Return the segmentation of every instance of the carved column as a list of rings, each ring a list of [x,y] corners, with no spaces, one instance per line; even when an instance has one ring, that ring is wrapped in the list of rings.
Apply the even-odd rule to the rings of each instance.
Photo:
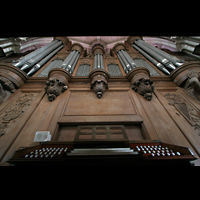
[[[146,99],[149,101],[152,99],[152,94],[154,87],[152,86],[153,82],[154,81],[150,80],[150,75],[149,70],[143,67],[138,67],[136,68],[135,68],[126,75],[127,78],[130,82],[131,80],[131,86],[133,90],[141,95]]]
[[[92,53],[94,56],[95,57],[96,55],[96,59],[94,59],[94,61],[95,62],[95,60],[98,61],[96,64],[94,63],[94,67],[92,68],[95,69],[91,72],[90,72],[89,76],[91,84],[91,89],[93,89],[98,98],[101,98],[106,89],[108,89],[108,79],[110,76],[108,72],[104,70],[103,60],[103,56],[105,53],[104,49],[100,46],[98,46],[93,49]],[[97,66],[100,65],[100,67]]]

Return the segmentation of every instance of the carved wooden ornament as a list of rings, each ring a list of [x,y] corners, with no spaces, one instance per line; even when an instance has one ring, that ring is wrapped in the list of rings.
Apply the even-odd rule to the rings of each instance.
[[[143,97],[149,101],[152,99],[152,94],[154,87],[152,86],[153,82],[154,81],[150,80],[150,74],[148,70],[146,68],[142,67],[139,67],[135,68],[127,74],[127,77],[130,82],[131,80],[132,89],[136,92],[143,96],[145,96]]]
[[[0,63],[0,76],[4,77],[13,83],[16,87],[16,88],[20,88],[27,80],[29,78],[26,74],[25,72],[18,68],[10,64],[4,63]]]
[[[50,71],[48,77],[49,77],[48,81],[46,83],[45,91],[46,91],[48,98],[49,101],[51,101],[55,100],[57,96],[58,96],[67,89],[68,81],[71,79],[72,75],[67,71],[61,68],[55,68],[51,70]]]
[[[89,75],[91,82],[91,89],[93,89],[98,98],[101,98],[106,89],[108,89],[108,83],[109,73],[107,71],[100,69],[95,69],[97,70],[93,70]]]

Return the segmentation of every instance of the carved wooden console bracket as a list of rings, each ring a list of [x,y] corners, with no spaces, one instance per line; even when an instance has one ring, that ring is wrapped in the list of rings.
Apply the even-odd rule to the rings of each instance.
[[[0,76],[4,77],[10,81],[14,84],[16,88],[20,88],[27,80],[29,78],[26,74],[25,72],[18,68],[10,64],[4,63],[0,63]],[[12,91],[14,89],[13,87]]]
[[[200,63],[199,61],[195,61],[193,62],[192,62],[184,64],[176,69],[171,73],[170,77],[178,86],[183,87],[190,96],[196,100],[200,102]]]
[[[68,89],[67,88],[68,83],[72,76],[69,72],[64,69],[60,68],[55,68],[51,70],[50,71],[48,75],[48,81],[46,83],[45,91],[46,91],[48,98],[49,101],[52,101],[63,92]]]
[[[153,82],[154,81],[150,80],[150,75],[149,70],[143,67],[137,67],[130,71],[126,76],[129,81],[131,81],[132,88],[136,93],[137,91],[140,95],[144,96],[144,98],[150,101],[152,98],[152,94],[154,87],[152,86]]]
[[[102,69],[95,69],[97,70],[93,70],[89,75],[90,80],[91,84],[91,89],[94,89],[94,91],[98,98],[101,98],[106,89],[108,89],[108,79],[110,76],[108,72]]]

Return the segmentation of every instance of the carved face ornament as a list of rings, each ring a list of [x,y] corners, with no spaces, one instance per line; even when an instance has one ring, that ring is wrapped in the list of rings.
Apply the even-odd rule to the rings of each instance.
[[[108,86],[106,78],[102,75],[97,74],[99,75],[94,76],[91,82],[91,89],[93,89],[98,98],[101,98],[106,89],[108,89]]]
[[[137,92],[141,95],[145,97],[144,98],[148,100],[149,102],[152,98],[152,94],[154,87],[152,86],[153,82],[152,80],[145,78],[141,78],[143,79],[140,79],[133,84],[132,89]]]
[[[48,100],[51,101],[56,100],[54,99],[58,96],[67,89],[67,86],[63,85],[65,84],[61,82],[57,79],[50,78],[49,81],[46,82],[46,85],[45,90],[48,96]]]
[[[93,88],[94,88],[94,92],[95,92],[98,98],[101,98],[103,94],[105,91],[105,89],[104,82],[100,80],[99,80],[95,82]]]

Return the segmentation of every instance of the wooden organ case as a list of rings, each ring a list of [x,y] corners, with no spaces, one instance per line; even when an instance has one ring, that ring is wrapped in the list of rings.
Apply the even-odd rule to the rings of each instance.
[[[6,59],[0,63],[0,75],[1,91],[4,96],[8,94],[2,101],[0,105],[0,157],[1,165],[100,165],[190,165],[191,160],[196,165],[200,165],[199,159],[200,153],[200,100],[198,94],[198,81],[200,61],[186,61],[182,63],[164,54],[157,52],[145,43],[140,36],[131,36],[123,43],[115,44],[109,53],[105,51],[103,45],[96,43],[89,54],[79,43],[71,43],[67,37],[55,37],[51,45],[42,51],[27,58],[19,59],[21,66],[13,62],[6,62]],[[34,142],[34,138],[37,131],[49,131],[51,135],[51,141],[45,142]],[[197,88],[193,87],[195,83]]]

